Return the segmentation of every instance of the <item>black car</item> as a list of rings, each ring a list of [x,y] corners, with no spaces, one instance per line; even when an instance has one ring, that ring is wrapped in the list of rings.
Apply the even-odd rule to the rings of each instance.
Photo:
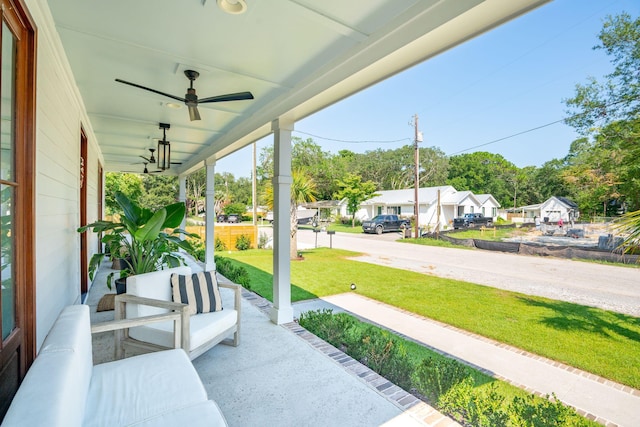
[[[389,214],[387,215],[379,215],[370,220],[363,221],[362,226],[364,233],[372,233],[381,234],[384,232],[395,231],[399,231],[410,226],[409,220],[400,219],[397,215]]]

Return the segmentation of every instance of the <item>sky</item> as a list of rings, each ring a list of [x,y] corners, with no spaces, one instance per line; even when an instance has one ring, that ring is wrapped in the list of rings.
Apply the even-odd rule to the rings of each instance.
[[[293,135],[304,139],[311,138],[326,151],[333,153],[346,149],[359,153],[379,149],[395,149],[414,142],[413,116],[418,115],[419,130],[424,134],[420,147],[436,147],[448,155],[486,151],[499,154],[518,167],[539,166],[555,158],[563,158],[568,152],[570,144],[580,136],[570,127],[562,123],[550,124],[567,117],[567,108],[563,101],[574,96],[576,83],[584,84],[590,76],[599,80],[613,69],[610,60],[602,50],[593,50],[605,16],[628,12],[634,19],[640,15],[640,0],[556,0],[352,96],[296,123]],[[236,177],[251,177],[252,147],[248,146],[216,162],[216,173],[229,172]],[[258,150],[273,143],[273,138],[269,136],[257,142]]]

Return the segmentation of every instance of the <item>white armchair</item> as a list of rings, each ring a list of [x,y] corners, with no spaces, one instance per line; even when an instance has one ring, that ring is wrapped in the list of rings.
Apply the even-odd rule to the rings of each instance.
[[[118,332],[116,336],[116,358],[123,358],[125,346],[141,348],[147,350],[157,350],[175,347],[178,341],[192,360],[219,343],[237,346],[239,341],[241,310],[241,288],[236,284],[218,283],[222,299],[223,309],[215,312],[194,314],[190,316],[185,304],[172,301],[171,276],[174,273],[187,276],[193,274],[190,267],[178,267],[159,271],[127,277],[127,293],[116,296],[115,321],[159,315],[172,311],[180,313],[181,322],[166,321],[147,324]],[[175,330],[179,323],[181,331]]]

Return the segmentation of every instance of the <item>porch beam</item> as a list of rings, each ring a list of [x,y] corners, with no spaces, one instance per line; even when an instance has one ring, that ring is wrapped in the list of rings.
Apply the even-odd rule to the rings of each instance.
[[[273,189],[274,204],[273,239],[273,305],[270,315],[271,321],[276,324],[288,323],[293,321],[293,309],[291,303],[290,258],[291,233],[290,217],[291,189],[292,180],[291,171],[291,135],[293,128],[293,121],[280,119],[272,121],[272,131],[274,135],[274,166]]]

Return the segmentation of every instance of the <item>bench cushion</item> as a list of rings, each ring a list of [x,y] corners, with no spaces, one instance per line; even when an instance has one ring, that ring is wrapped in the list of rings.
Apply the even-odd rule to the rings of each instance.
[[[238,312],[233,309],[226,308],[221,311],[215,312],[198,314],[190,317],[189,327],[190,329],[190,352],[220,335],[238,323]],[[142,341],[166,347],[173,347],[173,331],[174,325],[172,321],[156,323],[130,329],[129,333],[130,337]]]
[[[39,353],[20,386],[4,419],[3,427],[14,426],[80,426],[86,409],[85,401],[92,375],[92,347],[88,305],[75,305],[64,308],[44,341]]]
[[[208,400],[206,392],[194,368],[185,352],[179,349],[150,353],[94,366],[92,378],[87,399],[87,405],[83,424],[87,426],[125,426],[143,422],[169,414]],[[189,425],[191,424],[177,423],[173,425]]]
[[[228,425],[217,404],[212,401],[206,401],[189,406],[167,413],[159,414],[156,416],[134,424],[135,427],[159,427],[163,426],[172,427],[225,427]]]

